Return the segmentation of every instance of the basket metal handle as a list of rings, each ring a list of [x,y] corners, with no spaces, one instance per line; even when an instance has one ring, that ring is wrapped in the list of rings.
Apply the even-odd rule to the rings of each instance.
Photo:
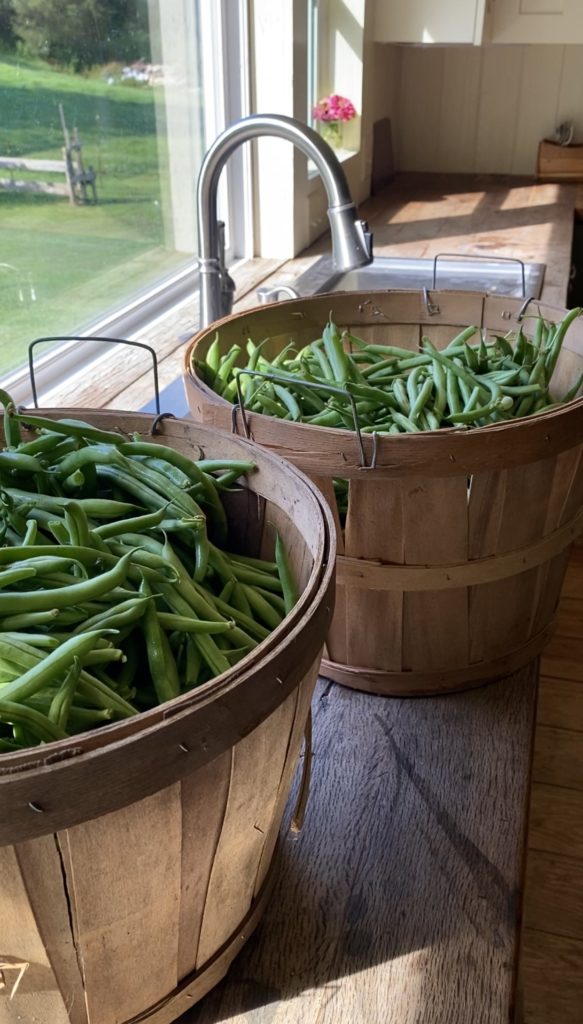
[[[350,404],[355,432],[357,437],[361,467],[366,469],[375,467],[368,465],[366,458],[359,419],[354,396],[349,392],[341,387],[325,384],[310,382],[302,380],[297,382],[301,387],[319,391],[325,391],[348,400]],[[236,414],[239,407],[246,438],[250,439],[250,432],[245,404],[245,399],[239,379],[244,375],[260,378],[278,383],[287,383],[289,378],[280,376],[276,374],[244,368],[240,368],[235,378],[236,382],[238,403],[233,408],[233,419],[232,424],[234,433],[236,428]],[[374,456],[376,462],[376,433],[373,433],[373,440]]]
[[[31,342],[28,347],[28,359],[29,373],[34,407],[38,409],[38,400],[34,364],[34,350],[40,344],[59,341],[97,342],[108,344],[121,344],[142,349],[151,354],[154,383],[154,390],[156,413],[160,416],[160,396],[157,355],[154,349],[145,343],[123,339],[94,336],[60,336],[49,336],[38,338]]]
[[[449,253],[443,252],[435,255],[433,262],[433,270],[432,289],[435,290],[436,286],[437,266],[438,260],[442,258],[470,259],[481,260],[489,262],[508,262],[520,265],[522,292],[522,298],[526,298],[526,275],[524,262],[518,258],[485,255],[483,254],[461,253]]]

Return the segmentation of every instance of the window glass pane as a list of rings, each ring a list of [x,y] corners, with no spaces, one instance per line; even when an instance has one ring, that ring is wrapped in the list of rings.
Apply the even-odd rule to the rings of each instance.
[[[203,59],[220,66],[215,55],[220,41],[213,31],[210,0],[0,0],[0,108],[3,114],[0,141],[0,374],[24,363],[27,343],[37,336],[71,333],[192,261],[196,246],[194,184],[208,136],[215,137],[219,115],[214,96],[205,104]],[[28,170],[21,162],[41,161]],[[67,162],[72,170],[73,180],[64,172]],[[75,202],[65,193],[72,187]]]
[[[308,122],[318,130],[336,150],[341,159],[349,156],[360,149],[360,120],[362,97],[362,72],[365,0],[308,0]],[[314,107],[319,106],[318,116],[314,118]]]

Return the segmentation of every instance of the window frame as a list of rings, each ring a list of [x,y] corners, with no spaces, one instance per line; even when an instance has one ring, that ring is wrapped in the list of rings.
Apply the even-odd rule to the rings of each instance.
[[[34,369],[37,392],[41,397],[69,376],[87,367],[90,363],[106,356],[103,344],[90,341],[91,337],[106,336],[131,340],[175,306],[193,298],[193,329],[198,313],[197,278],[198,261],[196,256],[178,271],[168,275],[136,294],[129,296],[127,301],[85,324],[72,324],[68,333],[88,340],[82,343],[67,341],[57,345],[44,355],[35,356]],[[204,144],[206,149],[224,128],[249,112],[249,43],[248,0],[190,0],[194,13],[200,12],[201,48],[205,54],[202,77],[205,100]],[[225,172],[219,195],[220,210],[230,227],[226,256],[228,264],[247,256],[252,249],[250,166],[248,153],[234,156]],[[0,383],[19,406],[32,404],[29,358],[23,366],[2,376]],[[192,217],[196,219],[196,208],[193,202]]]

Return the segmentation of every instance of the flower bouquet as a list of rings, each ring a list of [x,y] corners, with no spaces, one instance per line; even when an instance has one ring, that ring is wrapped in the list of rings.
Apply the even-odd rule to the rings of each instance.
[[[312,113],[313,119],[319,123],[321,136],[334,148],[339,148],[342,143],[342,125],[356,117],[356,109],[350,100],[337,94],[333,94],[320,100],[314,107]]]

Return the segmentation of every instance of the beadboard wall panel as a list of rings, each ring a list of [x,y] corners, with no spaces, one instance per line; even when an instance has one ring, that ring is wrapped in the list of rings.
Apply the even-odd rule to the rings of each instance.
[[[487,49],[482,53],[478,71],[480,75],[479,103],[477,111],[477,135],[474,153],[469,147],[467,157],[473,165],[472,170],[479,169],[487,173],[512,173],[513,154],[518,126],[519,112],[516,104],[509,101],[509,97],[520,95],[522,55],[512,48],[503,47],[498,50]],[[447,54],[442,50],[442,59],[447,60]]]
[[[445,171],[455,173],[467,160],[467,152],[475,150],[478,131],[478,119],[475,115],[479,105],[480,87],[480,72],[479,51],[474,47],[461,47],[450,51],[451,59],[444,60],[441,95],[439,109],[439,138],[437,156],[437,164]]]
[[[558,122],[568,119],[575,123],[576,141],[583,141],[583,46],[535,45],[491,46],[477,47],[385,47],[388,60],[399,69],[399,89],[391,100],[397,168],[402,171],[422,171],[480,173],[535,174],[538,141],[551,134]],[[398,64],[393,51],[399,52]]]

